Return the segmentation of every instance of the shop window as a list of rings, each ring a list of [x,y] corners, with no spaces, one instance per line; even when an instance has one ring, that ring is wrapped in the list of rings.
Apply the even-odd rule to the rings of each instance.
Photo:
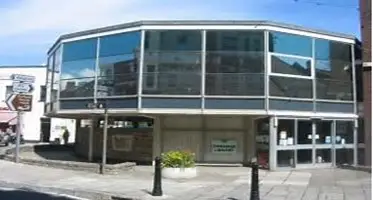
[[[281,120],[278,120],[278,124],[277,131],[278,129],[277,138],[278,142],[276,143],[280,146],[289,146],[294,145],[294,120],[283,119],[279,119]]]
[[[354,122],[352,121],[336,121],[336,134],[335,143],[338,144],[353,144],[354,142],[353,138],[354,132]]]
[[[312,144],[312,121],[308,121],[298,120],[297,125],[298,123],[297,130],[297,144]]]
[[[294,152],[294,150],[279,150],[281,151],[277,151],[277,166],[280,167],[295,167]]]

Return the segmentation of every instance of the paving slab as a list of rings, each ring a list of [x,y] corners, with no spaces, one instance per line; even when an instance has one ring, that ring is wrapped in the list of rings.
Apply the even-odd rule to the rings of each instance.
[[[196,178],[181,180],[163,179],[162,184],[164,195],[163,197],[153,197],[148,193],[151,193],[153,181],[153,168],[150,166],[140,166],[135,168],[135,170],[118,175],[102,175],[91,173],[19,164],[0,160],[0,183],[14,186],[18,185],[24,187],[44,191],[64,193],[70,194],[75,196],[88,197],[91,199],[103,199],[115,196],[125,197],[131,199],[149,199],[202,200],[210,199],[235,200],[249,200],[249,194],[251,186],[250,168],[240,167],[198,167],[199,174]],[[316,170],[304,170],[273,172],[260,170],[259,174],[260,186],[260,196],[262,200],[339,200],[371,200],[371,174],[366,172],[341,169],[318,169]]]

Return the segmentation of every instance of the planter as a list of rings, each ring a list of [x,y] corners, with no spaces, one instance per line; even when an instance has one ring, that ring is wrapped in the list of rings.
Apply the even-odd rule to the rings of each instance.
[[[193,178],[197,176],[197,170],[194,166],[193,168],[163,168],[162,171],[162,177],[166,178],[175,179],[186,179]]]

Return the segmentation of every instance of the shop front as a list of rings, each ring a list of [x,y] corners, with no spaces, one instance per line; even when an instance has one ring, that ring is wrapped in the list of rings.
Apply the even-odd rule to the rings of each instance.
[[[271,145],[272,149],[271,153],[276,154],[271,156],[273,159],[271,169],[282,168],[306,168],[329,167],[334,167],[342,165],[355,165],[357,157],[356,143],[357,136],[355,122],[354,120],[326,119],[286,118],[273,118],[272,121],[273,125],[271,137],[274,144]]]

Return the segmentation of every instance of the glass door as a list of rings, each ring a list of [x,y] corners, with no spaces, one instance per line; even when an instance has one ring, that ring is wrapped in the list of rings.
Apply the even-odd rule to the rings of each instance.
[[[298,168],[305,167],[309,167],[314,164],[313,157],[314,152],[313,150],[314,146],[313,144],[314,138],[313,129],[313,125],[312,121],[308,120],[297,120],[296,127],[297,132],[296,133],[296,167]]]
[[[335,163],[337,166],[344,165],[353,165],[354,163],[354,121],[335,121]]]
[[[315,146],[314,155],[314,160],[315,165],[319,166],[323,166],[327,167],[332,166],[333,156],[333,147],[334,129],[334,125],[333,121],[329,120],[320,120],[318,121],[314,121],[315,130],[314,139],[314,148]]]

